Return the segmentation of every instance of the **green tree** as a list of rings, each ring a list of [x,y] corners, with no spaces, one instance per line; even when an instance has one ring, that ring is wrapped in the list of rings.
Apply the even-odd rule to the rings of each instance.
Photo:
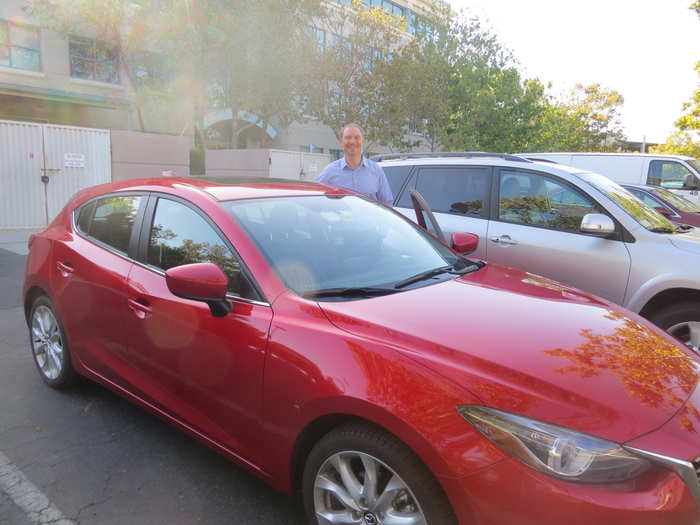
[[[578,83],[572,91],[569,103],[572,117],[580,121],[583,125],[583,148],[590,151],[612,151],[619,148],[619,142],[624,138],[619,111],[624,102],[622,95],[617,91],[604,88],[600,84],[597,83],[585,86]]]

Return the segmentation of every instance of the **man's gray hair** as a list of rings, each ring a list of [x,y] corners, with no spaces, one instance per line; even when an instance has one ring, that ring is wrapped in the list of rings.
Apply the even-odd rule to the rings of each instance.
[[[351,122],[350,122],[341,127],[339,134],[339,137],[342,138],[345,130],[348,128],[353,127],[358,129],[363,137],[365,137],[365,134],[362,128],[362,127],[355,123]]]

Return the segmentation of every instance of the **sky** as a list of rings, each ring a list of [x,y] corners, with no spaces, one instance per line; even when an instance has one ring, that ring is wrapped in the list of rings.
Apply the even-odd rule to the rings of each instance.
[[[499,41],[514,53],[525,78],[537,78],[544,83],[552,82],[551,93],[562,100],[578,82],[584,85],[595,83],[621,93],[625,101],[620,113],[627,140],[663,143],[675,130],[673,123],[682,113],[682,104],[690,99],[700,80],[694,68],[700,57],[700,17],[689,8],[692,0],[591,0],[575,2],[568,0],[449,0],[454,11],[475,15],[498,36]]]

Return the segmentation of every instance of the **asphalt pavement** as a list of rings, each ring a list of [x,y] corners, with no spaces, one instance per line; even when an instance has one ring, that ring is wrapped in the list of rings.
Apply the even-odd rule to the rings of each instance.
[[[300,505],[293,499],[280,494],[213,451],[98,385],[84,380],[69,391],[55,391],[42,382],[33,363],[20,298],[26,260],[26,241],[3,238],[0,233],[0,524],[21,525],[36,523],[107,525],[115,524],[226,524],[302,525]]]

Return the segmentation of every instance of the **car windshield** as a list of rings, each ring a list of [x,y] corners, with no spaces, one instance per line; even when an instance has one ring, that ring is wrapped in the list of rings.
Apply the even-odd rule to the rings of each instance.
[[[637,198],[631,193],[619,185],[608,178],[598,174],[592,173],[585,173],[578,175],[584,180],[600,191],[617,204],[641,225],[648,230],[656,232],[672,232],[676,231],[676,226],[651,207]]]
[[[300,295],[310,296],[331,290],[364,291],[366,296],[385,290],[393,292],[402,287],[401,282],[415,277],[422,273],[454,265],[464,264],[465,260],[401,216],[376,203],[357,196],[340,196],[309,196],[253,199],[223,202],[223,206],[246,231],[256,244],[268,262],[289,289]],[[436,282],[426,278],[421,284]]]
[[[679,210],[690,213],[700,213],[700,207],[688,200],[668,190],[661,188],[655,188],[653,192]]]

